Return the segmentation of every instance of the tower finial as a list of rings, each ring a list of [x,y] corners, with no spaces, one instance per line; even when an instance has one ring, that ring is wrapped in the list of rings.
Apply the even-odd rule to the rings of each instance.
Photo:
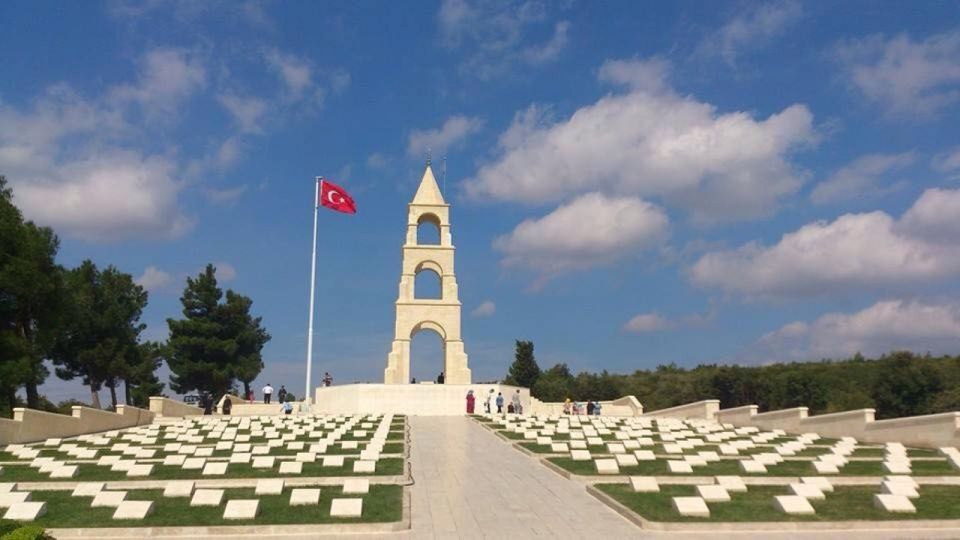
[[[426,165],[429,166],[431,165],[432,150],[429,146],[427,149],[427,154]]]

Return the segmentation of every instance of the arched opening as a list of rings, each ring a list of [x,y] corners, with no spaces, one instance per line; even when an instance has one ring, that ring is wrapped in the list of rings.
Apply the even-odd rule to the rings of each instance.
[[[432,267],[426,267],[422,264],[416,271],[414,285],[414,299],[442,299],[442,279],[439,273]]]
[[[427,213],[420,216],[417,222],[417,232],[416,245],[440,245],[440,220],[436,215]]]
[[[442,328],[432,323],[426,322],[415,327],[411,335],[410,362],[410,374],[417,382],[430,381],[436,382],[438,375],[445,370],[445,347]]]

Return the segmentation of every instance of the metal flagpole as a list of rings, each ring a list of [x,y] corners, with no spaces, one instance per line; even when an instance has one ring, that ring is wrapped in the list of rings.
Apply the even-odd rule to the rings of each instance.
[[[307,405],[311,404],[312,360],[314,317],[315,283],[317,240],[317,224],[320,188],[324,177],[316,177],[314,204],[313,237],[312,246],[309,311],[308,324],[308,338],[306,358],[306,376],[304,400]]]

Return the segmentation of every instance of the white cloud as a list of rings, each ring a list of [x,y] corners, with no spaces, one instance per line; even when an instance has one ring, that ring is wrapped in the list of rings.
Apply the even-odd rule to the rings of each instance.
[[[803,105],[793,105],[761,121],[744,112],[719,114],[714,106],[666,90],[666,82],[655,79],[667,71],[662,61],[644,62],[633,60],[608,64],[600,69],[601,78],[632,84],[629,93],[609,95],[574,112],[567,120],[549,125],[532,122],[529,115],[518,115],[501,139],[501,157],[479,169],[475,177],[464,182],[468,196],[535,203],[560,201],[572,194],[594,191],[633,196],[662,196],[666,201],[691,211],[695,220],[705,222],[754,218],[772,214],[779,199],[797,192],[805,176],[789,163],[791,151],[816,141],[811,112]]]
[[[135,279],[135,282],[151,293],[156,292],[165,288],[172,282],[172,276],[168,273],[152,265],[146,268],[143,274]]]
[[[369,155],[366,161],[366,165],[369,169],[380,170],[384,170],[388,167],[389,161],[387,157],[380,153],[374,153]]]
[[[952,173],[956,175],[953,178],[960,176],[960,146],[959,146],[935,156],[932,162],[932,165],[934,169],[940,172],[951,174]]]
[[[781,1],[777,2],[749,4],[748,9],[738,14],[702,42],[698,48],[698,53],[707,56],[720,56],[727,64],[734,65],[737,59],[746,49],[760,47],[781,33],[791,24],[797,21],[802,15],[802,6],[796,1]]]
[[[888,40],[880,35],[842,45],[838,48],[837,55],[851,84],[868,99],[885,108],[888,113],[895,115],[919,115],[928,116],[960,99],[960,30],[930,36],[922,41],[915,41],[907,35],[902,34]]]
[[[237,277],[237,272],[234,266],[226,262],[221,261],[214,264],[216,271],[216,277],[219,282],[228,282],[233,280]]]
[[[899,154],[873,154],[860,157],[837,171],[826,180],[817,185],[810,195],[811,201],[817,204],[831,203],[861,197],[876,189],[876,184],[881,177],[888,173],[899,170],[911,164],[914,160],[913,154],[908,152]]]
[[[773,332],[764,335],[754,346],[754,354],[762,355],[769,360],[814,360],[822,358],[844,358],[859,352],[867,356],[875,356],[894,350],[909,350],[919,353],[954,353],[960,345],[960,303],[953,301],[930,302],[895,300],[884,300],[855,313],[828,313],[809,323],[798,321],[790,323]]]
[[[650,333],[665,330],[671,327],[673,323],[656,313],[646,313],[637,315],[624,324],[623,329],[626,331],[636,333]]]
[[[242,133],[262,133],[261,120],[267,108],[267,104],[265,100],[254,97],[241,97],[231,93],[222,94],[217,98],[220,103],[231,115]]]
[[[222,189],[210,188],[204,191],[207,197],[213,204],[229,206],[236,203],[248,189],[248,185],[241,185],[231,188],[226,188]]]
[[[315,70],[310,61],[295,55],[283,53],[275,48],[266,52],[265,59],[268,65],[272,69],[280,76],[285,88],[284,100],[288,102],[296,102],[306,99],[310,99],[321,106],[325,96],[324,90],[315,83]],[[338,76],[342,76],[343,72],[337,72]]]
[[[439,154],[463,141],[471,135],[479,131],[483,125],[483,121],[479,118],[456,115],[448,118],[440,128],[424,130],[413,130],[408,137],[407,153],[411,156],[424,156],[429,148],[437,154]]]
[[[495,313],[496,309],[495,303],[489,300],[486,300],[476,307],[471,313],[472,316],[476,318],[487,317],[491,316]]]
[[[638,251],[658,246],[667,235],[669,223],[666,213],[657,206],[633,197],[611,198],[598,193],[589,193],[561,206],[546,216],[521,222],[511,233],[494,239],[494,247],[504,255],[503,264],[509,267],[519,266],[537,270],[543,275],[555,275],[566,271],[606,265],[618,259],[635,256]]]
[[[598,74],[599,80],[609,83],[623,85],[635,90],[645,91],[651,93],[658,93],[669,90],[667,82],[671,69],[670,63],[662,58],[652,58],[645,60],[634,59],[626,60],[609,60],[603,63]]]
[[[557,22],[554,28],[554,33],[550,40],[543,44],[529,47],[523,51],[523,55],[528,63],[536,65],[547,63],[555,60],[566,47],[568,42],[568,32],[570,27],[570,23],[566,21]]]
[[[465,58],[460,67],[464,73],[483,79],[488,79],[505,73],[518,64],[539,65],[556,59],[568,43],[569,21],[560,21],[552,24],[552,33],[546,41],[531,43],[530,34],[549,24],[548,17],[548,8],[554,8],[552,4],[529,0],[508,0],[504,2],[491,2],[475,0],[443,0],[437,15],[440,38],[446,48],[461,52]]]
[[[690,269],[691,280],[703,287],[714,287],[751,296],[799,296],[831,294],[840,291],[920,285],[957,275],[960,271],[960,235],[954,234],[960,227],[960,196],[956,190],[931,189],[925,192],[899,221],[880,211],[858,214],[846,214],[831,222],[818,221],[784,235],[777,244],[768,247],[756,242],[748,243],[737,249],[704,254]]]
[[[182,50],[170,49],[155,49],[147,53],[141,61],[141,69],[136,83],[114,87],[111,91],[111,98],[119,103],[130,102],[139,104],[148,115],[165,118],[177,114],[180,103],[205,86],[206,72],[202,62],[194,55]]]

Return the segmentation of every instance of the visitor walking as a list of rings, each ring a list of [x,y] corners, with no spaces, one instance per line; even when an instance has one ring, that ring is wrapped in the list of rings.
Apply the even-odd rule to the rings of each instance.
[[[280,385],[282,386],[278,392],[278,401],[282,403],[286,402],[287,391],[284,385]]]
[[[444,372],[441,371],[436,380],[436,383],[439,384],[444,384],[445,379]]]
[[[249,404],[253,404],[255,399],[255,395],[253,389],[249,389],[247,393],[247,397]]]
[[[225,395],[221,407],[222,413],[225,415],[230,415],[232,408],[232,402],[229,395]]]
[[[592,400],[588,400],[587,407],[586,405],[587,414],[588,416],[592,416],[594,411],[594,404]]]
[[[517,414],[522,414],[522,409],[520,391],[518,388],[512,398],[513,412]]]
[[[503,411],[504,399],[502,395],[499,391],[496,399],[497,413],[502,415]]]
[[[325,372],[323,379],[323,386],[328,387],[332,386],[333,381],[333,377],[331,376],[329,372]]]
[[[485,412],[489,414],[492,410],[494,403],[494,390],[490,389],[486,400],[485,401]]]
[[[466,408],[467,414],[473,414],[475,409],[475,399],[474,392],[471,388],[468,392],[466,396]]]
[[[265,387],[263,387],[262,391],[264,398],[264,404],[270,404],[272,395],[274,390],[272,386],[268,382]]]

